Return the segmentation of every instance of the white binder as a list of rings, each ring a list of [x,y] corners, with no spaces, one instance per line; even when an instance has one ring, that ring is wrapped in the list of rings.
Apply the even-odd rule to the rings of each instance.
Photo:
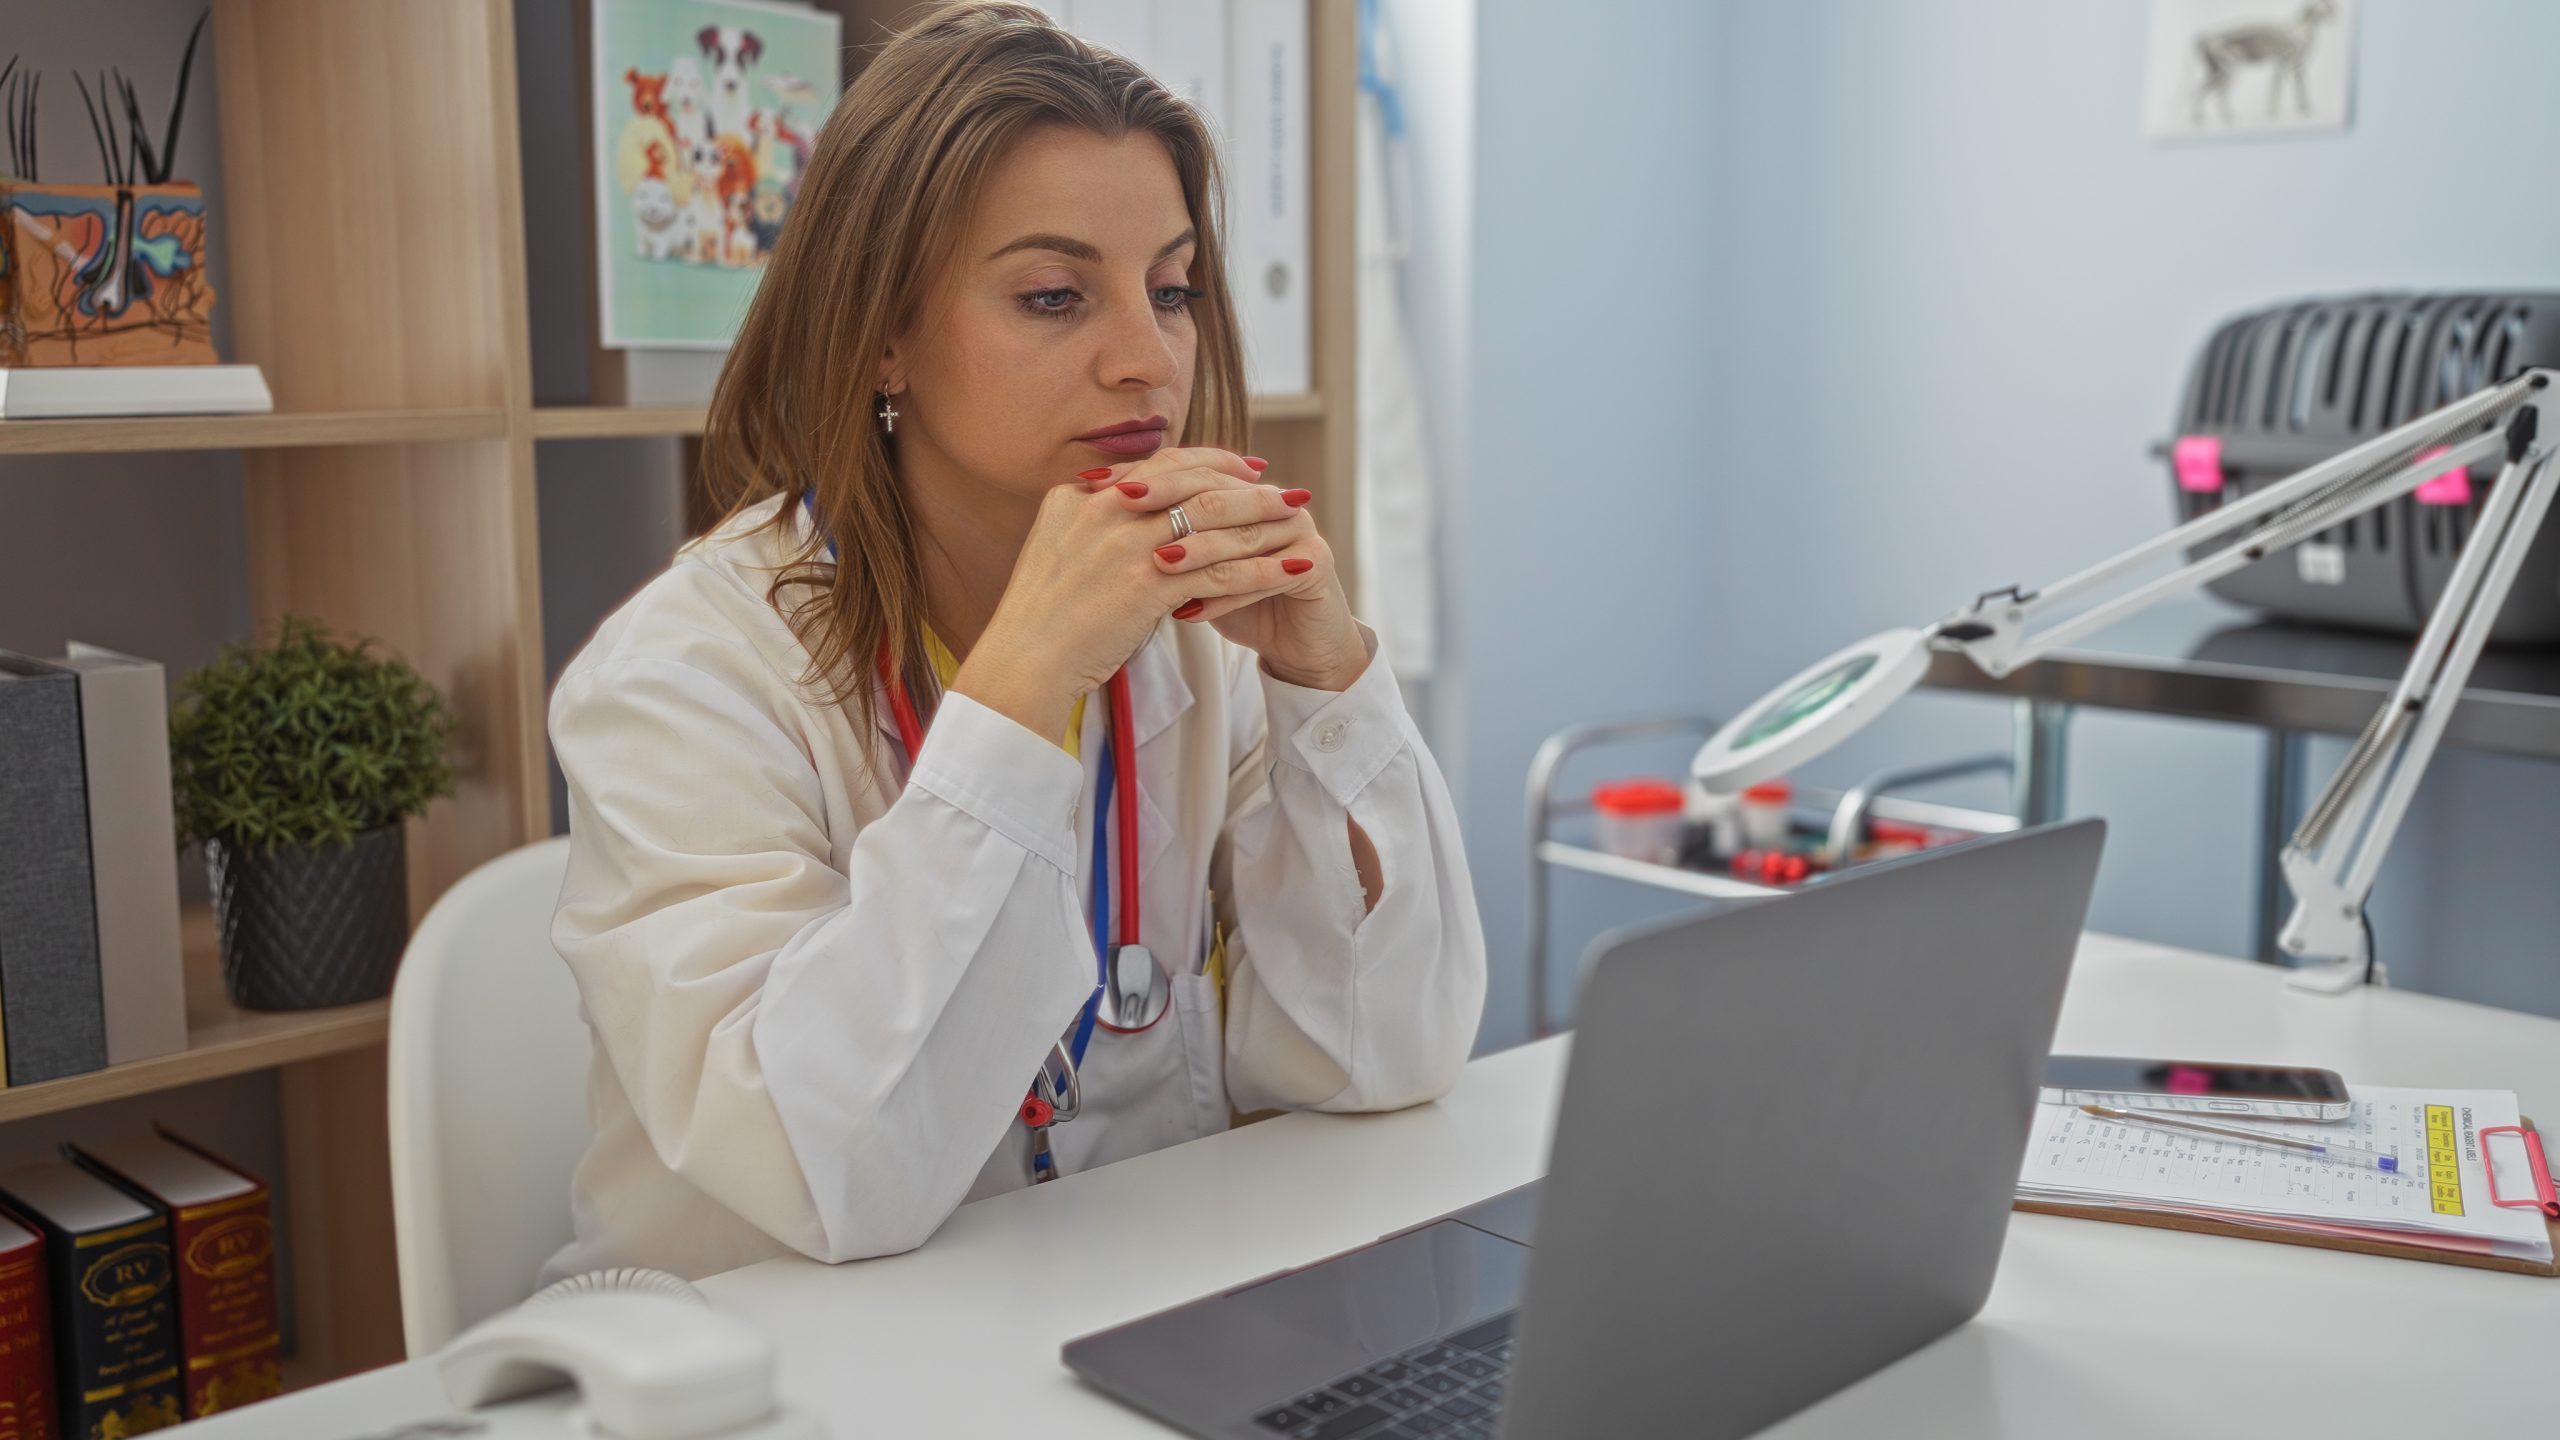
[[[1226,5],[1195,0],[1150,0],[1149,58],[1142,62],[1168,87],[1201,110],[1218,138],[1223,159],[1229,151],[1228,51],[1229,29]]]
[[[1312,389],[1310,311],[1308,14],[1305,0],[1229,0],[1229,123],[1224,127],[1228,168],[1229,273],[1244,343],[1247,389],[1255,395],[1298,394]]]
[[[1152,18],[1156,0],[1072,0],[1072,4],[1060,4],[1056,8],[1069,12],[1060,22],[1085,41],[1119,53],[1155,73],[1158,69],[1152,46]]]
[[[1042,8],[1081,38],[1125,55],[1204,111],[1218,138],[1225,170],[1227,269],[1239,319],[1248,392],[1259,395],[1301,394],[1311,389],[1308,14],[1303,0],[1048,0]]]
[[[164,669],[160,664],[74,641],[63,659],[46,662],[79,675],[106,1064],[118,1065],[183,1051],[189,1044]]]
[[[1202,110],[1225,145],[1228,113],[1229,29],[1227,0],[1040,0],[1039,6],[1054,22],[1087,41],[1114,51],[1140,64],[1169,88]]]

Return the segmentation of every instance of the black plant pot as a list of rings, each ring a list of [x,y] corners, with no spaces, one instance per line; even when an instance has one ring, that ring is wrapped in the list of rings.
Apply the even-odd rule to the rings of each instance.
[[[408,932],[405,833],[398,823],[359,835],[352,846],[285,847],[251,858],[215,840],[206,842],[206,859],[216,906],[226,987],[240,1006],[271,1011],[327,1008],[380,998],[388,993]]]

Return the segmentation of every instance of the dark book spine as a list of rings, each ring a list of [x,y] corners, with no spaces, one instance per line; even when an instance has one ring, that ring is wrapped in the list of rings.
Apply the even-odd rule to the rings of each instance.
[[[178,1327],[185,1370],[185,1415],[190,1421],[282,1393],[281,1352],[269,1193],[266,1186],[209,1152],[163,1131],[163,1138],[251,1181],[255,1189],[232,1198],[185,1208],[174,1207],[94,1157],[72,1150],[75,1163],[161,1213],[170,1223]]]
[[[7,1082],[14,1087],[103,1069],[106,1055],[78,676],[15,657],[0,657],[0,1027],[5,1027]]]
[[[113,1440],[178,1424],[182,1416],[181,1366],[168,1221],[157,1215],[151,1220],[79,1236],[48,1230],[48,1258],[52,1261],[54,1330],[64,1435],[70,1440]]]
[[[60,1434],[50,1311],[42,1242],[37,1241],[0,1256],[0,1440],[56,1440]]]

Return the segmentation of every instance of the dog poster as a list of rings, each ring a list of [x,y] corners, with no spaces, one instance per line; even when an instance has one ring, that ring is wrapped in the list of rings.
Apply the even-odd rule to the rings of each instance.
[[[2344,130],[2348,126],[2356,0],[2153,0],[2144,129],[2152,138],[2200,138]]]
[[[760,0],[592,0],[590,29],[600,341],[607,348],[726,348],[733,337],[792,204],[817,135],[840,90],[840,20],[834,13]]]

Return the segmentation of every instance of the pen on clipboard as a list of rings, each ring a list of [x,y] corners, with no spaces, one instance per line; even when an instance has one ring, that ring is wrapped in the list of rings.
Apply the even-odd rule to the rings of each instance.
[[[2201,1134],[2300,1153],[2319,1160],[2370,1169],[2389,1174],[2402,1174],[2398,1157],[2359,1147],[2335,1146],[2282,1135],[2257,1133],[2248,1130],[2173,1117],[2136,1112],[2089,1104],[2079,1106],[2087,1114],[2120,1122],[2184,1133]]]

